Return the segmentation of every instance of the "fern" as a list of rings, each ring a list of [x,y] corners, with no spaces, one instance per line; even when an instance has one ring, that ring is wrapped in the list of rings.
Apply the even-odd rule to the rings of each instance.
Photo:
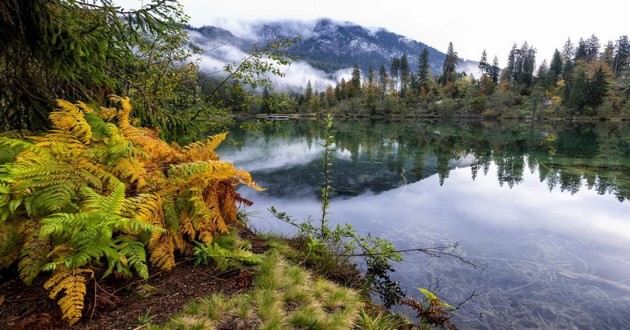
[[[249,250],[242,247],[237,247],[233,249],[228,249],[219,245],[218,243],[202,244],[204,243],[195,242],[194,255],[196,264],[210,264],[210,262],[214,262],[219,270],[224,271],[230,268],[242,266],[243,264],[252,265],[260,264],[262,260],[261,256],[253,253]]]
[[[167,271],[175,266],[177,254],[192,255],[195,241],[211,244],[218,235],[229,231],[229,227],[238,224],[236,204],[240,198],[236,193],[236,186],[242,184],[260,190],[248,172],[236,168],[231,163],[220,161],[215,151],[228,134],[217,134],[197,143],[182,147],[162,141],[154,130],[132,126],[130,99],[115,96],[111,99],[117,107],[96,109],[80,102],[75,104],[62,100],[57,101],[58,108],[49,115],[53,129],[43,134],[22,139],[6,136],[0,138],[0,269],[17,263],[21,279],[29,285],[41,272],[53,272],[45,286],[53,300],[57,298],[65,319],[72,324],[80,320],[87,276],[106,277],[113,273],[144,278],[149,277],[149,264]],[[256,259],[245,249],[237,248],[229,254],[225,248],[217,246],[213,254],[225,254],[222,260]]]
[[[49,291],[49,297],[54,300],[62,293],[62,297],[57,302],[61,310],[63,318],[67,320],[70,325],[74,325],[80,320],[84,306],[84,299],[86,292],[86,279],[84,274],[94,274],[90,269],[72,269],[60,268],[44,283],[44,288]]]

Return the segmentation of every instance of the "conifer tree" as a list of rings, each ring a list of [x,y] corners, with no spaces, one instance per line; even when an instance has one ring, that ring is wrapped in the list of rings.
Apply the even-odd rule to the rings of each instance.
[[[307,83],[305,90],[305,100],[307,103],[311,99],[313,95],[313,91],[310,79]]]
[[[396,57],[395,56],[392,60],[390,67],[390,73],[391,81],[393,85],[393,91],[398,91],[398,80],[400,72],[400,58]]]
[[[358,65],[356,63],[353,68],[351,82],[351,86],[353,95],[351,96],[356,96],[360,94],[361,90],[361,73]]]
[[[601,59],[604,63],[608,64],[610,68],[613,68],[614,63],[615,47],[613,42],[609,40],[601,55]]]
[[[486,50],[484,49],[478,66],[480,70],[482,75],[488,75],[490,70],[489,63],[488,63]]]
[[[628,36],[625,35],[620,37],[616,43],[616,47],[613,66],[613,71],[616,75],[620,75],[626,68],[630,63],[630,42]]]
[[[551,86],[555,86],[557,82],[560,75],[562,74],[563,66],[562,60],[560,52],[556,49],[553,54],[548,74],[549,78],[549,83]]]
[[[386,69],[384,65],[381,65],[379,69],[379,75],[380,91],[381,99],[386,94],[387,90],[388,81],[388,77]]]
[[[445,85],[450,82],[454,82],[456,78],[456,67],[459,60],[458,56],[454,49],[452,42],[449,42],[447,53],[443,65],[443,71],[442,76],[440,80],[443,85]]]
[[[425,47],[421,53],[419,57],[418,65],[418,77],[417,77],[420,84],[420,85],[424,85],[430,77],[429,56],[429,52],[427,47]]]
[[[493,63],[491,69],[490,77],[494,84],[497,84],[499,80],[500,73],[500,69],[498,60],[497,56],[494,56],[493,61]]]
[[[410,70],[408,61],[406,53],[405,55],[404,53],[400,59],[400,93],[401,97],[404,97],[409,86],[410,82]]]

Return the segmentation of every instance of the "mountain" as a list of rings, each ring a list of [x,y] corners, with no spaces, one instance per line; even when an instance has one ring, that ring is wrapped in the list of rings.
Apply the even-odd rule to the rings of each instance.
[[[363,71],[372,66],[376,71],[383,64],[388,70],[393,57],[407,54],[411,70],[416,72],[419,53],[426,47],[429,51],[430,67],[434,74],[440,74],[445,54],[430,46],[384,29],[370,29],[348,22],[336,22],[329,19],[321,19],[313,22],[283,21],[256,23],[230,30],[226,28],[213,26],[205,26],[197,28],[190,27],[191,43],[206,51],[217,51],[222,45],[231,47],[230,51],[223,50],[225,57],[236,52],[247,53],[255,47],[260,47],[279,39],[299,37],[299,40],[287,49],[287,54],[328,75],[327,79],[334,81],[341,69],[346,71],[357,63]],[[476,70],[477,62],[464,60],[460,62],[459,70],[464,71]]]

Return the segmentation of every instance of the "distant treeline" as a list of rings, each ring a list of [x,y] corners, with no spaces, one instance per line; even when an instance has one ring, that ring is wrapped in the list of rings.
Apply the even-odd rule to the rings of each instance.
[[[256,106],[251,106],[250,110],[260,112],[317,112],[331,108],[338,113],[353,116],[388,115],[426,115],[430,116],[543,117],[594,116],[599,118],[630,117],[630,42],[627,35],[621,36],[615,42],[610,41],[602,48],[599,39],[594,35],[586,39],[580,39],[576,46],[569,38],[561,50],[556,49],[549,63],[545,60],[536,68],[536,48],[525,42],[519,48],[515,43],[511,50],[505,67],[500,69],[496,55],[491,63],[483,50],[479,64],[479,71],[476,75],[458,71],[459,56],[450,42],[441,75],[436,76],[431,73],[427,48],[418,55],[418,68],[410,68],[407,54],[392,59],[389,67],[370,68],[364,73],[355,65],[349,80],[342,79],[334,86],[329,86],[323,91],[314,90],[310,82],[305,87],[302,93],[276,94],[265,91]]]

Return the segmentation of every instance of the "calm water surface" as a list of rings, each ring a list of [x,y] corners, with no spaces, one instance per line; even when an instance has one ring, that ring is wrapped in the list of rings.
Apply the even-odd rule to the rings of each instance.
[[[630,126],[621,124],[545,124],[458,122],[377,123],[351,121],[335,123],[334,198],[331,207],[331,221],[349,222],[362,232],[370,232],[391,240],[400,248],[435,246],[458,242],[460,253],[482,267],[475,269],[454,259],[409,255],[396,268],[393,278],[399,280],[408,293],[416,295],[415,287],[432,287],[446,302],[457,303],[474,292],[478,294],[457,312],[456,322],[461,328],[498,329],[512,328],[579,329],[630,329],[630,201]],[[321,181],[321,145],[323,130],[318,123],[310,121],[267,122],[258,121],[236,124],[227,144],[220,150],[221,156],[252,172],[257,182],[268,189],[261,194],[243,189],[242,194],[256,203],[249,210],[255,227],[263,231],[291,233],[293,229],[272,218],[266,210],[272,205],[299,218],[319,215],[318,186]]]

